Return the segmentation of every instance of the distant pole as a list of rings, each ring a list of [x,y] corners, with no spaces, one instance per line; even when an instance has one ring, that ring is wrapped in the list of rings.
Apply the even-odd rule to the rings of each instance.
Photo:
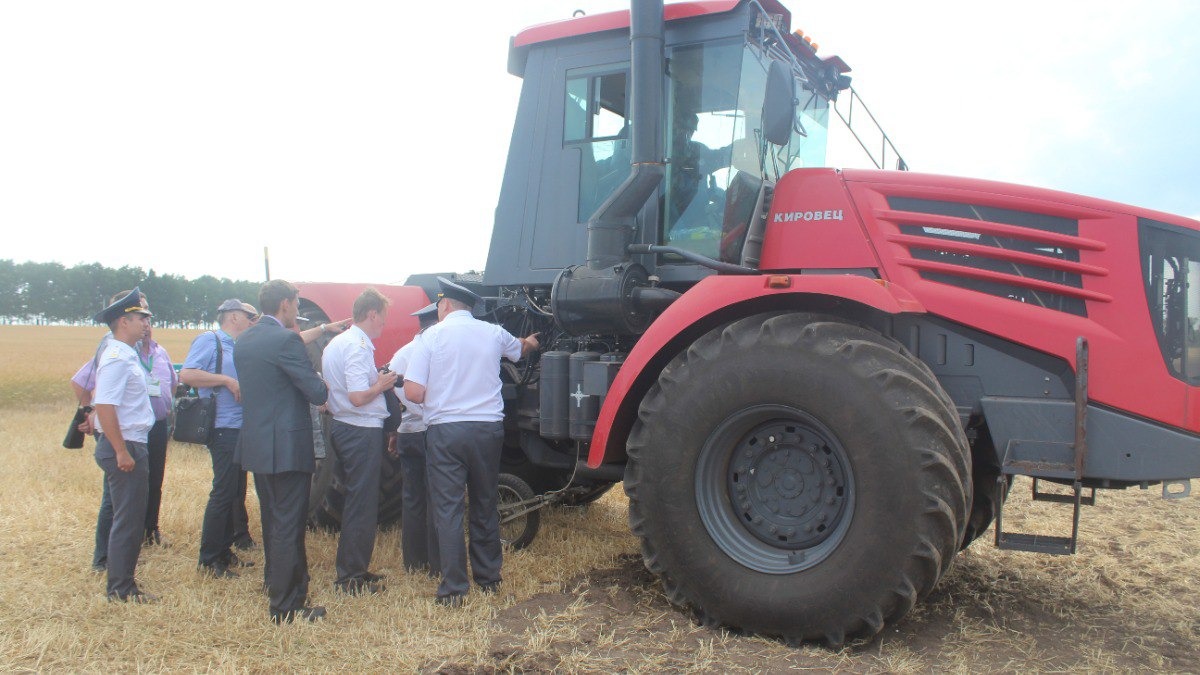
[[[269,267],[269,262],[268,247],[264,245],[264,260],[265,280],[270,281],[271,279]]]

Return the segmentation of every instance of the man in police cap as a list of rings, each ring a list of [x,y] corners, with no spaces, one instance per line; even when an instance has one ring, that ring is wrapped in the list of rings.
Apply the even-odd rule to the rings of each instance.
[[[134,345],[146,334],[151,314],[142,304],[140,291],[136,288],[95,315],[95,320],[108,325],[113,335],[97,362],[96,386],[93,400],[101,435],[96,444],[95,461],[103,469],[113,508],[113,521],[108,542],[107,565],[107,593],[109,600],[144,603],[158,601],[157,597],[141,591],[133,578],[144,536],[143,529],[149,492],[149,466],[148,435],[156,420],[150,402],[145,372],[141,366]]]
[[[426,475],[426,424],[422,405],[405,398],[402,388],[396,391],[404,408],[391,453],[399,459],[402,478],[402,503],[401,546],[404,567],[410,572],[425,571],[436,574],[440,569],[440,558],[438,554],[436,532],[429,503]],[[438,322],[437,303],[432,303],[412,314],[418,319],[420,330],[413,340],[398,349],[389,364],[389,369],[403,379],[409,360],[426,330]]]
[[[536,333],[520,340],[497,325],[474,319],[470,310],[481,299],[475,292],[438,276],[441,294],[437,304],[440,323],[427,330],[414,350],[405,373],[404,391],[408,400],[425,406],[428,483],[441,563],[442,579],[437,592],[436,603],[447,606],[460,606],[469,588],[462,522],[464,488],[470,499],[470,555],[473,580],[487,594],[499,590],[502,557],[498,510],[498,476],[504,433],[499,362],[502,357],[514,362],[539,347]]]

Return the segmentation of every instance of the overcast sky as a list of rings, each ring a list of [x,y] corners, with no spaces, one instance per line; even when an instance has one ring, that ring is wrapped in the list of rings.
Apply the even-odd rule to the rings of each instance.
[[[276,1],[148,2],[7,0],[0,8],[0,258],[136,266],[179,275],[261,279],[263,246],[270,247],[272,276],[295,280],[399,282],[412,272],[479,270],[484,265],[520,82],[505,71],[509,37],[527,25],[569,17],[576,8],[592,13],[628,7],[614,0],[524,0],[516,2]],[[1200,3],[1177,0],[1061,2],[785,2],[793,12],[793,26],[813,35],[823,55],[837,53],[850,64],[858,88],[914,170],[1002,180],[1071,191],[1194,217],[1200,216],[1200,36]],[[838,166],[865,166],[864,158],[831,157]]]

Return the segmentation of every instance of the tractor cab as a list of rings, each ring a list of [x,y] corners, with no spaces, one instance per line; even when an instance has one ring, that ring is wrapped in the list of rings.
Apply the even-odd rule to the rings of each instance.
[[[790,169],[824,165],[830,101],[849,84],[848,68],[839,58],[819,59],[807,42],[789,33],[790,14],[779,4],[723,1],[668,5],[665,10],[663,96],[655,143],[666,161],[664,178],[637,214],[632,243],[668,246],[726,263],[744,264],[744,246],[756,215],[766,213],[773,185]],[[634,100],[630,55],[629,12],[613,12],[532,27],[514,37],[509,70],[525,78],[484,279],[488,285],[551,284],[560,271],[585,260],[588,222],[630,175]],[[712,271],[675,253],[641,254],[636,261],[669,285],[689,285]]]

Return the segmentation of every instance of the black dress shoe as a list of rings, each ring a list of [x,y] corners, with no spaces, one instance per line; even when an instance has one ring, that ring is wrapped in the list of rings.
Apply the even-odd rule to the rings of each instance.
[[[255,565],[254,561],[239,558],[236,554],[230,552],[225,561],[226,567],[236,567],[243,568],[252,567]]]
[[[138,604],[152,604],[160,602],[159,596],[139,591],[137,591],[123,596],[116,593],[111,593],[107,595],[110,602],[124,602]]]
[[[385,584],[378,582],[371,582],[359,580],[355,580],[350,582],[342,584],[335,583],[335,588],[339,591],[347,595],[355,596],[362,595],[371,595],[379,593],[386,589]]]
[[[107,573],[107,565],[104,563],[96,563],[91,566],[91,570],[95,573],[99,574],[103,574]]]
[[[499,592],[501,585],[501,581],[488,584],[480,584],[479,586],[480,592],[486,595],[494,595]]]
[[[221,564],[211,565],[201,563],[198,567],[202,573],[217,579],[233,579],[239,577],[238,573]]]
[[[464,603],[464,596],[461,594],[452,594],[448,595],[439,595],[435,597],[435,605],[453,608],[461,607]]]
[[[387,577],[384,575],[367,572],[362,577],[363,581],[370,583],[384,581]]]
[[[258,548],[258,545],[252,538],[247,537],[236,540],[232,545],[239,550],[246,551],[250,551]]]
[[[156,528],[156,529],[146,532],[145,539],[143,545],[146,547],[155,546],[159,546],[163,548],[170,548],[171,546],[170,542],[163,536],[160,530]]]
[[[327,612],[323,606],[312,606],[281,613],[271,613],[271,621],[276,624],[287,623],[292,623],[297,616],[304,621],[315,622],[326,617]]]

